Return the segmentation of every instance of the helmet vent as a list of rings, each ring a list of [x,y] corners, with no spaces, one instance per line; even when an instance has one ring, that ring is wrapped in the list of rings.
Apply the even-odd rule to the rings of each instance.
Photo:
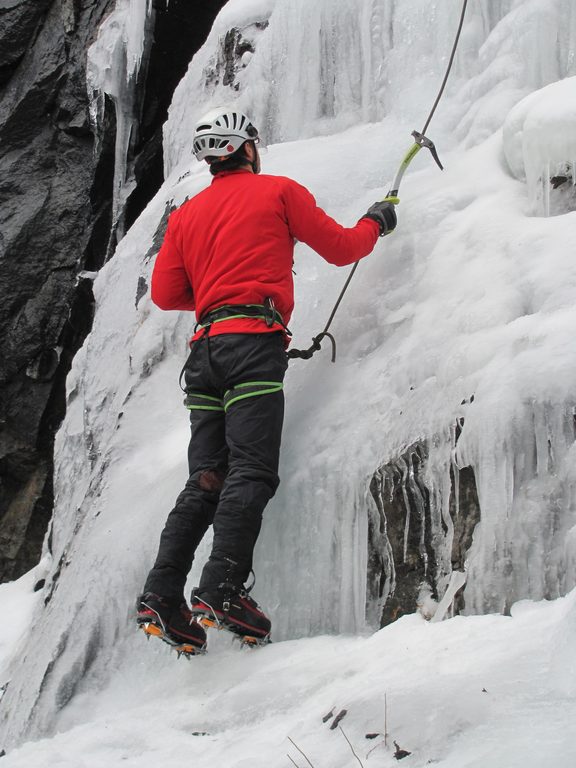
[[[228,108],[221,111],[216,109],[205,115],[196,127],[193,139],[193,147],[195,156],[199,160],[205,159],[212,155],[231,155],[247,140],[255,140],[258,134],[249,117],[233,108]]]

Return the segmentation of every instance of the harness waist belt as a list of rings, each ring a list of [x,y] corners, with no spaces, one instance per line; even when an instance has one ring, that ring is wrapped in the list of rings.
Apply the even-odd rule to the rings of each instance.
[[[214,323],[232,319],[236,319],[251,318],[264,320],[267,326],[271,327],[276,323],[280,324],[288,334],[290,333],[280,313],[275,309],[273,301],[267,298],[264,304],[236,305],[224,305],[206,313],[201,317],[197,327],[207,328]]]

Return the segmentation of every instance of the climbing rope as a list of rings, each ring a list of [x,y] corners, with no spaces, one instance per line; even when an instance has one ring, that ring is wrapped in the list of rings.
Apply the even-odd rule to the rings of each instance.
[[[463,0],[460,19],[450,57],[440,89],[421,132],[412,131],[414,142],[404,156],[400,164],[391,186],[383,202],[399,203],[398,192],[403,177],[408,167],[418,152],[423,148],[429,149],[434,160],[441,170],[443,169],[434,144],[425,134],[434,115],[442,96],[453,65],[464,21],[468,0]],[[332,343],[332,363],[336,358],[336,342],[334,337],[329,331],[331,324],[359,264],[358,260],[353,266],[342,289],[323,331],[312,339],[312,345],[307,349],[303,350],[293,349],[287,352],[288,358],[310,359],[315,352],[321,349],[321,341],[327,337]]]

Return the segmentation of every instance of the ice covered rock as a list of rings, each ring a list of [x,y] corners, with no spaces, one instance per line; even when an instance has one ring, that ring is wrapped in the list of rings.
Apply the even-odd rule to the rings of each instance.
[[[427,614],[434,615],[430,602],[446,598],[446,610],[452,607],[456,613],[465,606],[458,590],[462,584],[449,595],[448,588],[453,574],[463,572],[475,527],[481,517],[474,473],[471,467],[458,468],[450,458],[451,450],[461,431],[461,423],[443,441],[438,435],[434,441],[421,441],[411,446],[396,459],[379,468],[372,478],[369,489],[375,506],[368,508],[368,551],[367,606],[368,619],[374,625],[385,625],[425,604]]]
[[[512,109],[505,122],[503,131],[504,153],[511,171],[516,178],[527,181],[531,209],[534,214],[547,216],[576,209],[575,176],[576,154],[576,77],[570,77],[550,84],[530,94]]]

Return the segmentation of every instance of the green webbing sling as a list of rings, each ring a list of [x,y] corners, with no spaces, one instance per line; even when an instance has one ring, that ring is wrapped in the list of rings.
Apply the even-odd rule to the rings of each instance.
[[[283,390],[283,383],[276,381],[252,381],[241,383],[232,388],[225,393],[223,399],[203,393],[197,392],[189,392],[184,401],[185,406],[190,410],[201,410],[208,411],[227,412],[231,405],[241,400],[253,397],[279,392]]]
[[[202,410],[224,412],[224,407],[222,401],[220,398],[197,392],[189,392],[184,400],[184,405],[190,410]]]

